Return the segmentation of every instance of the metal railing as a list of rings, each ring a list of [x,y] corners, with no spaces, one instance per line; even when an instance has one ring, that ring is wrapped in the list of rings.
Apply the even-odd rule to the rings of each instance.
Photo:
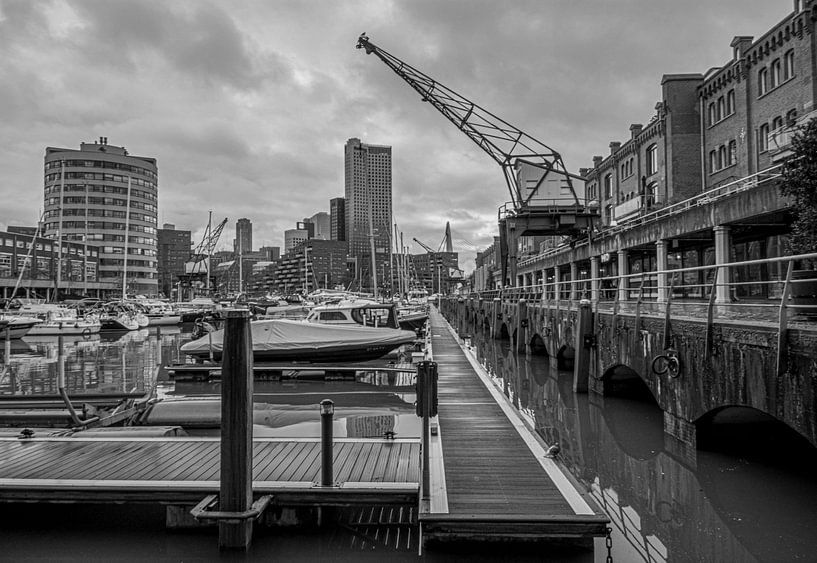
[[[781,308],[791,309],[804,313],[817,313],[817,301],[810,303],[800,294],[814,295],[817,291],[809,289],[817,285],[817,270],[813,269],[798,273],[797,264],[817,264],[817,253],[806,254],[673,269],[657,270],[627,274],[545,282],[530,285],[471,293],[469,297],[515,301],[526,299],[529,303],[560,308],[574,308],[580,299],[590,299],[601,309],[632,303],[637,303],[659,314],[665,308],[654,305],[672,303],[673,308],[685,310],[693,317],[708,313],[708,307],[715,307],[722,316],[740,318],[748,316],[763,316],[763,312]]]

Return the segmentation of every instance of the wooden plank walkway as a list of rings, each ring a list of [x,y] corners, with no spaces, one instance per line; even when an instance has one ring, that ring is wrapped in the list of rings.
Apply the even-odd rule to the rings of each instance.
[[[0,502],[21,501],[63,502],[68,501],[111,502],[142,501],[197,503],[204,495],[219,491],[220,439],[210,437],[128,438],[72,438],[0,438]],[[286,439],[266,438],[254,440],[253,465],[254,492],[258,495],[273,494],[276,502],[283,504],[342,505],[375,502],[417,503],[420,475],[420,440],[380,440],[336,439],[333,447],[335,487],[320,487],[321,444],[319,439]]]
[[[432,448],[431,478],[432,496],[430,504],[421,507],[420,520],[424,538],[451,539],[504,539],[583,538],[605,535],[609,520],[587,495],[580,493],[567,473],[553,460],[544,457],[544,449],[527,430],[520,418],[514,419],[511,406],[496,389],[493,393],[480,377],[440,313],[432,308],[430,323],[432,357],[438,365],[439,383],[438,423],[441,446],[441,459],[437,459]]]

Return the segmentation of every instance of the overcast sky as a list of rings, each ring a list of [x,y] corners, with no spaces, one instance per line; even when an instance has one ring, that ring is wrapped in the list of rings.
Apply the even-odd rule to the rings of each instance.
[[[569,170],[592,166],[592,155],[609,153],[609,141],[628,139],[630,123],[647,123],[659,98],[662,73],[703,73],[730,60],[733,35],[760,35],[791,12],[792,0],[598,0],[464,1],[94,0],[0,0],[0,227],[35,224],[43,205],[43,157],[47,145],[75,149],[102,136],[133,154],[159,160],[159,222],[190,230],[198,243],[211,209],[215,220],[230,219],[219,248],[231,247],[236,219],[247,217],[252,221],[254,246],[283,245],[283,231],[316,212],[329,210],[329,199],[343,195],[343,145],[349,137],[393,147],[393,212],[407,243],[413,236],[437,248],[449,220],[462,268],[473,271],[473,247],[485,248],[496,233],[496,208],[509,199],[500,168],[375,57],[353,47],[364,30],[372,42],[562,153]]]

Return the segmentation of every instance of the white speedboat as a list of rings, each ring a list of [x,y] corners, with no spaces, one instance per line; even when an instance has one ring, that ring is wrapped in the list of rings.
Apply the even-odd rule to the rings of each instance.
[[[311,362],[364,361],[379,358],[402,345],[412,343],[416,337],[414,332],[388,328],[356,326],[337,326],[278,319],[255,321],[251,323],[253,356],[255,361],[294,361]],[[209,333],[180,347],[182,352],[199,359],[212,358],[217,361],[221,360],[224,329]]]

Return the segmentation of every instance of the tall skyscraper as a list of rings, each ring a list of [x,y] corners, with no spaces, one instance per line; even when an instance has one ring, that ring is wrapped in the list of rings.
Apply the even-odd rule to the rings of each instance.
[[[350,138],[345,145],[345,191],[346,239],[349,243],[351,257],[356,258],[361,275],[360,283],[371,290],[373,278],[371,253],[370,230],[374,241],[375,250],[374,271],[378,280],[377,284],[380,289],[389,285],[383,282],[391,277],[387,271],[389,260],[389,238],[392,221],[392,150],[390,146],[384,146],[365,144],[356,138]]]
[[[46,236],[86,242],[99,248],[99,280],[120,287],[124,284],[128,293],[155,296],[158,292],[157,267],[157,217],[158,175],[156,159],[147,157],[131,156],[125,148],[109,145],[106,137],[101,137],[98,142],[80,144],[80,150],[63,148],[47,147],[44,160],[44,219]]]
[[[236,232],[234,252],[237,254],[252,252],[252,224],[250,220],[246,218],[239,218],[236,223]]]
[[[330,199],[330,239],[333,240],[343,241],[347,240],[346,235],[345,199],[342,197]]]

